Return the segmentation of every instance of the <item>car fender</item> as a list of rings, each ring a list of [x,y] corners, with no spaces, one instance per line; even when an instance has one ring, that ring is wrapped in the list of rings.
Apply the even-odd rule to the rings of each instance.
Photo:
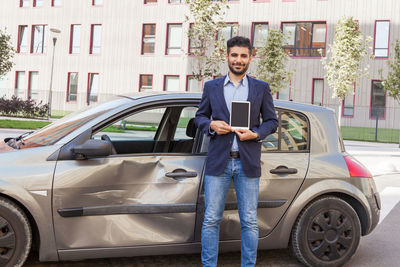
[[[47,202],[51,204],[51,196],[50,189],[48,194],[44,195],[38,195],[39,192],[35,193],[27,190],[18,184],[15,184],[4,180],[0,180],[0,195],[1,195],[15,202],[30,213],[34,220],[38,229],[40,241],[40,261],[59,261],[58,257],[54,235],[53,225],[51,217],[51,206],[49,204],[50,209],[47,213],[38,200],[41,202]]]
[[[270,234],[264,238],[260,239],[260,248],[264,249],[279,248],[286,248],[288,244],[293,226],[297,218],[303,209],[313,200],[323,195],[341,193],[352,197],[358,201],[366,211],[368,222],[368,229],[370,226],[372,218],[370,207],[367,199],[362,191],[352,184],[345,180],[352,179],[350,178],[346,178],[342,180],[336,179],[318,179],[319,181],[314,181],[317,179],[306,179],[299,192],[278,224]]]

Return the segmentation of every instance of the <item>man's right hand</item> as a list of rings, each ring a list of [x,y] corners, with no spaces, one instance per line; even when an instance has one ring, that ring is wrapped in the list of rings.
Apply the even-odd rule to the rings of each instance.
[[[226,134],[233,131],[232,130],[232,129],[230,125],[229,125],[224,121],[212,121],[210,124],[210,128],[214,131],[219,135]]]

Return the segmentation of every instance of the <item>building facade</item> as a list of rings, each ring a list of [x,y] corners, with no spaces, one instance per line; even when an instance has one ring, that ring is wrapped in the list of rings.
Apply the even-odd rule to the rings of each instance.
[[[184,0],[3,0],[0,11],[0,26],[10,34],[16,51],[13,70],[0,79],[0,95],[9,97],[14,94],[24,99],[31,98],[47,103],[52,79],[52,109],[72,111],[106,99],[115,94],[128,94],[143,91],[201,91],[202,84],[191,79],[192,65],[196,58],[189,55],[191,47],[187,34],[190,23],[184,21],[189,12]],[[381,128],[400,128],[400,106],[381,89],[379,69],[387,73],[387,60],[394,51],[394,40],[399,39],[400,1],[394,0],[230,0],[225,20],[228,26],[222,33],[226,39],[237,34],[251,38],[255,47],[260,46],[268,34],[268,29],[281,29],[290,36],[285,47],[291,58],[290,67],[296,70],[288,88],[278,93],[275,98],[325,106],[338,110],[339,100],[332,98],[332,90],[327,84],[319,50],[326,52],[334,37],[334,27],[342,16],[352,16],[359,22],[359,26],[364,35],[372,37],[371,52],[375,55],[375,59],[366,59],[362,67],[369,65],[369,77],[363,77],[355,84],[354,95],[347,96],[343,104],[341,125],[375,127],[377,117]],[[249,72],[254,74],[258,58],[254,59]],[[222,73],[227,73],[225,63],[222,67]]]

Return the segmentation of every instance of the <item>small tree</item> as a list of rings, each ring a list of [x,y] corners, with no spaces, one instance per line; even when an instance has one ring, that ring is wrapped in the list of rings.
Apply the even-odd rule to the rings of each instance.
[[[10,41],[11,38],[10,35],[6,34],[5,29],[4,31],[0,29],[0,76],[4,75],[5,74],[10,71],[14,64],[12,61],[12,59],[14,55],[14,49]]]
[[[257,56],[261,57],[257,64],[256,73],[256,78],[265,81],[269,83],[271,88],[271,92],[274,93],[278,92],[283,89],[287,86],[293,73],[287,69],[288,62],[290,58],[283,48],[285,40],[284,34],[279,30],[275,30],[271,29],[269,33],[264,46],[258,49]]]
[[[189,40],[193,49],[188,53],[195,56],[195,64],[192,71],[193,77],[199,81],[206,77],[211,77],[215,75],[220,75],[219,71],[220,63],[224,63],[226,51],[225,41],[222,37],[216,40],[216,34],[222,30],[226,25],[223,21],[226,9],[229,8],[227,4],[227,0],[216,1],[214,0],[198,0],[194,1],[190,0],[186,0],[190,11],[190,16],[186,16],[186,22],[190,21],[191,22],[188,33]]]
[[[379,70],[379,72],[383,81],[384,90],[388,91],[388,95],[392,97],[400,104],[400,45],[399,40],[396,40],[396,42],[394,50],[394,55],[392,59],[389,59],[387,63],[388,67],[388,73],[386,79],[384,79],[382,73],[382,69]],[[399,137],[399,147],[400,145],[400,135]]]
[[[369,65],[362,69],[359,67],[370,49],[369,43],[372,39],[369,37],[364,38],[362,33],[359,29],[358,22],[353,19],[353,17],[344,17],[338,21],[338,23],[335,28],[334,43],[329,47],[328,52],[331,56],[329,62],[326,57],[322,58],[322,62],[326,71],[326,76],[328,84],[333,90],[333,98],[340,98],[339,113],[339,127],[342,108],[342,103],[344,99],[349,92],[353,95],[354,87],[354,83],[361,77],[368,74]]]

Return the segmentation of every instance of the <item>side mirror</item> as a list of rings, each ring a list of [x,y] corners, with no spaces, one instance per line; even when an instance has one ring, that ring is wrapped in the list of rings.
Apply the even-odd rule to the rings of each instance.
[[[112,154],[112,146],[109,141],[102,140],[90,139],[81,144],[82,145],[77,145],[71,149],[75,157],[75,159],[86,159],[91,158],[104,157],[108,156]]]

